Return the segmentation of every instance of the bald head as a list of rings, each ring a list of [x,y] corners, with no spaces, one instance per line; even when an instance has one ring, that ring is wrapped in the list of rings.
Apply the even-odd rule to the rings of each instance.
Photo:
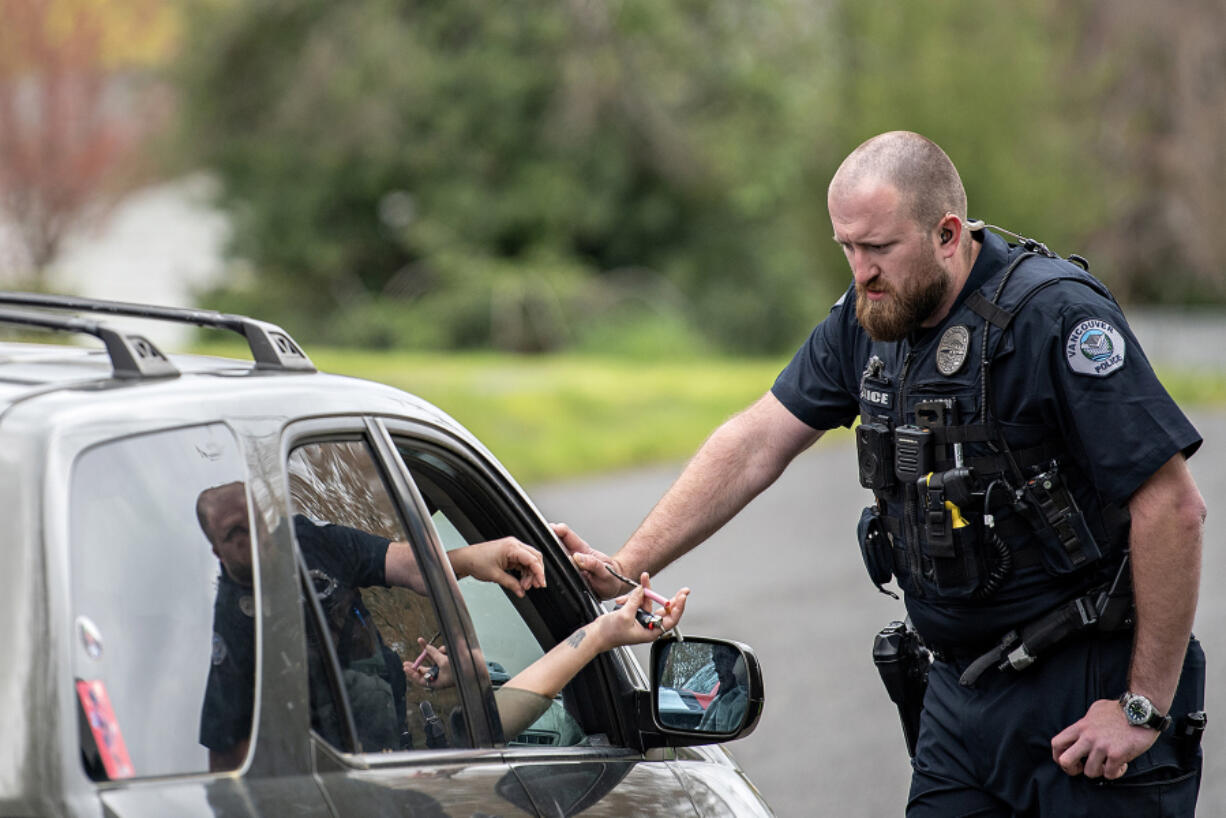
[[[246,512],[246,502],[245,487],[242,482],[236,481],[230,483],[209,488],[201,492],[197,499],[196,508],[197,519],[202,530],[211,543],[215,544],[221,533],[218,529],[217,518],[228,511],[240,510],[245,516]]]
[[[843,161],[830,183],[828,197],[831,202],[871,187],[885,184],[893,187],[900,193],[903,208],[925,231],[929,230],[948,212],[965,221],[967,208],[965,191],[958,173],[952,162],[942,149],[926,137],[907,131],[893,131],[876,136],[862,143]]]
[[[233,482],[204,490],[197,498],[196,511],[200,526],[212,546],[213,550],[232,579],[244,585],[252,585],[252,563],[248,508],[245,487],[242,482]]]

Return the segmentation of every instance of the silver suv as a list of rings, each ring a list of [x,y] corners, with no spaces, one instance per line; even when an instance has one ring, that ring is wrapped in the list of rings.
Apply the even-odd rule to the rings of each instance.
[[[94,335],[106,348],[0,342],[0,513],[7,522],[0,622],[0,816],[254,816],[769,815],[771,811],[719,742],[749,734],[763,704],[761,668],[749,647],[717,639],[662,639],[652,645],[650,682],[626,648],[600,655],[509,736],[500,685],[602,611],[532,502],[476,439],[440,410],[417,397],[379,384],[319,373],[296,343],[278,327],[240,316],[55,296],[0,292],[0,325]],[[519,597],[492,583],[456,578],[447,553],[466,544],[513,536],[541,552],[548,584]],[[181,322],[239,332],[248,340],[254,362],[161,353],[154,344],[97,315]],[[370,570],[367,543],[408,543],[420,572],[413,587],[384,587]],[[725,688],[739,686],[743,704],[714,720],[708,690],[688,691],[683,681],[719,665]],[[441,664],[428,642],[446,651],[447,680],[419,669]]]

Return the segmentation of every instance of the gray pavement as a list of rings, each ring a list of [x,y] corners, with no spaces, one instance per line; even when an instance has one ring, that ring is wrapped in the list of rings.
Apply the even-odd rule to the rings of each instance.
[[[782,478],[712,539],[659,574],[659,587],[667,593],[684,584],[692,587],[684,631],[738,639],[755,647],[764,668],[767,703],[757,732],[729,747],[780,816],[867,816],[902,815],[910,770],[896,713],[869,658],[873,634],[890,620],[902,617],[902,604],[878,593],[868,581],[854,539],[854,525],[869,496],[856,482],[854,448],[850,434],[831,435],[797,460]],[[1226,517],[1226,412],[1192,415],[1207,442],[1190,463],[1211,511],[1206,528],[1204,569],[1196,631],[1208,656],[1206,767],[1198,814],[1207,817],[1226,813],[1226,598],[1213,581],[1226,576],[1226,556],[1220,548]],[[548,518],[569,522],[596,547],[613,550],[623,542],[680,471],[677,465],[532,488],[531,494]]]

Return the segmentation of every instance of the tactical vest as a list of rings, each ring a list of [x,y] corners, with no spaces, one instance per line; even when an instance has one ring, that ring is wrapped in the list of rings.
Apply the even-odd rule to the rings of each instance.
[[[1007,430],[999,423],[992,396],[993,361],[1014,348],[1011,321],[1041,289],[1070,280],[1112,299],[1110,292],[1087,272],[1044,251],[1034,242],[952,310],[939,337],[920,344],[871,342],[860,386],[860,423],[856,428],[860,481],[876,496],[876,504],[864,510],[858,535],[869,574],[879,589],[893,575],[904,592],[919,597],[951,599],[989,599],[1017,569],[1041,564],[1050,575],[1065,575],[1091,569],[1126,543],[1127,515],[1125,510],[1093,504],[1088,520],[1069,489],[1066,474],[1073,467],[1055,430],[1010,420]]]

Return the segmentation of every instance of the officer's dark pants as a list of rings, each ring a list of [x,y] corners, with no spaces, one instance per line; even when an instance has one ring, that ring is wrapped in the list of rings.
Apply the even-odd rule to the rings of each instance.
[[[960,687],[957,679],[970,661],[934,662],[925,698],[907,813],[908,818],[949,818],[953,816],[1022,816],[1138,818],[1142,816],[1193,816],[1200,782],[1201,751],[1183,755],[1168,729],[1148,751],[1129,763],[1125,776],[1113,781],[1066,775],[1052,758],[1051,738],[1084,716],[1093,700],[1117,698],[1125,689],[1131,650],[1131,632],[1065,644],[1020,673],[988,670],[971,689]],[[1171,713],[1174,717],[1203,708],[1205,659],[1198,641],[1191,639]]]

